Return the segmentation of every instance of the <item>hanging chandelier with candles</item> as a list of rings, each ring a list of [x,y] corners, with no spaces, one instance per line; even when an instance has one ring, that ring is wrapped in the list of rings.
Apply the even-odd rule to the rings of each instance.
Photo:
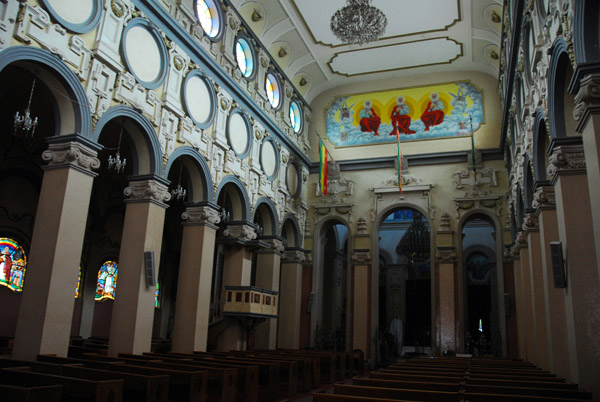
[[[38,124],[38,118],[36,117],[32,118],[31,113],[31,105],[33,97],[36,80],[34,78],[32,85],[28,103],[23,115],[20,115],[18,111],[16,113],[14,117],[14,135],[17,131],[20,127],[28,134],[33,137],[36,128]]]
[[[336,11],[331,18],[330,25],[331,30],[338,39],[344,43],[361,45],[376,40],[381,37],[385,30],[387,25],[387,18],[381,10],[371,5],[371,0],[346,0],[347,5]]]

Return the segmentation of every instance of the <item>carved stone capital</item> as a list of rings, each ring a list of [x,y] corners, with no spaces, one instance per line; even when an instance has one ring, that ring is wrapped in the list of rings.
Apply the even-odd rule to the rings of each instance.
[[[269,247],[265,249],[259,250],[258,253],[276,254],[283,255],[285,248],[283,244],[282,240],[274,238],[270,238],[266,239],[259,239],[263,242],[269,244]]]
[[[215,209],[209,206],[197,206],[195,207],[188,207],[182,214],[182,220],[184,221],[184,225],[205,225],[210,226],[216,229],[221,220],[219,212]]]
[[[527,213],[524,218],[522,227],[523,231],[528,232],[526,233],[532,232],[539,231],[539,221],[536,215],[532,213]]]
[[[355,251],[355,252],[352,256],[352,262],[356,265],[362,265],[367,264],[371,262],[371,255],[368,249],[363,251]]]
[[[552,182],[554,183],[557,175],[559,176],[565,174],[582,174],[586,173],[586,165],[584,151],[582,145],[561,145],[563,146],[556,147],[549,159],[549,165],[547,171],[548,175],[552,178]]]
[[[445,212],[441,215],[440,220],[440,230],[443,231],[451,231],[450,216],[447,212]]]
[[[435,257],[436,261],[440,263],[452,263],[457,260],[457,255],[454,247],[449,247],[451,248],[439,248],[436,250]]]
[[[546,209],[555,209],[556,205],[555,196],[555,191],[553,186],[544,186],[537,189],[534,194],[534,199],[532,203],[533,208],[542,210]]]
[[[164,184],[152,179],[147,179],[149,180],[135,181],[131,182],[129,186],[125,188],[123,192],[127,202],[136,202],[149,201],[158,203],[166,207],[165,203],[171,199],[171,195],[166,184]]]
[[[282,263],[295,263],[299,264],[303,263],[306,259],[306,257],[305,253],[300,250],[294,249],[286,249],[282,258]]]
[[[573,116],[579,123],[576,131],[581,132],[591,114],[598,113],[600,112],[600,74],[588,74],[580,82],[580,87],[575,99],[575,107],[573,112]]]
[[[257,237],[256,229],[252,226],[245,224],[238,224],[235,223],[227,225],[228,226],[223,232],[223,234],[226,238],[237,239],[244,241],[250,241],[256,239]]]
[[[67,166],[71,166],[90,173],[100,167],[100,161],[97,157],[97,152],[94,150],[77,141],[66,141],[68,142],[54,143],[50,143],[48,149],[42,153],[42,159],[47,162],[49,167],[56,168]]]
[[[366,235],[368,234],[367,227],[367,222],[365,218],[361,217],[360,217],[357,222],[357,233],[360,235]]]

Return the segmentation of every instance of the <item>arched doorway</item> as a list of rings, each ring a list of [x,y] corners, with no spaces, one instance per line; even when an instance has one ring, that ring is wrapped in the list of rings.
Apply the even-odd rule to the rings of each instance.
[[[419,355],[427,355],[431,353],[431,245],[429,223],[422,213],[412,208],[399,208],[389,212],[383,219],[379,228],[379,310],[378,344],[379,358],[381,363],[388,363],[398,358]]]

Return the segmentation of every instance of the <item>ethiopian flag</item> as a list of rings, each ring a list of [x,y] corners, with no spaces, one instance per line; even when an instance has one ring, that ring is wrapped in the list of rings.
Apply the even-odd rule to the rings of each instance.
[[[321,191],[323,195],[327,195],[327,160],[328,156],[327,151],[322,141],[320,141],[320,177],[319,182]]]

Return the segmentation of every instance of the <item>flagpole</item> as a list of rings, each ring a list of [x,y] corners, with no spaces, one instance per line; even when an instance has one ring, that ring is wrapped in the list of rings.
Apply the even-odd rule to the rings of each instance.
[[[321,144],[322,143],[326,150],[329,157],[331,158],[332,162],[335,162],[334,158],[332,157],[331,153],[327,148],[323,139],[317,131],[315,129],[315,132],[320,140]]]
[[[471,133],[472,153],[472,166],[474,178],[474,181],[476,184],[477,180],[476,164],[475,155],[475,151],[474,136],[472,119],[472,115],[470,115]]]

